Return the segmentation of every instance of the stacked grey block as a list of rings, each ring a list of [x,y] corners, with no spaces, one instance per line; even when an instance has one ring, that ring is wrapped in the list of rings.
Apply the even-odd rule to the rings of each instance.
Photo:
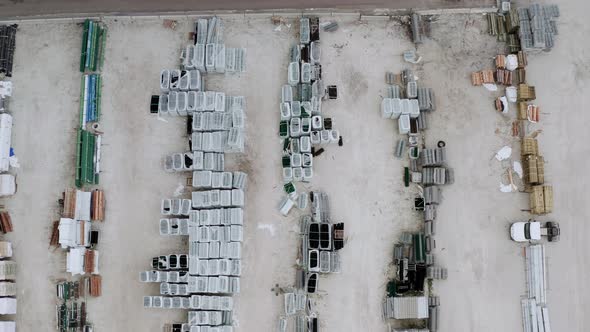
[[[321,76],[321,49],[319,40],[312,40],[312,34],[319,34],[319,30],[314,32],[309,18],[300,18],[300,43],[292,47],[290,54],[290,62],[287,68],[288,84],[281,86],[281,102],[278,108],[281,120],[279,134],[284,143],[283,157],[290,157],[290,162],[283,162],[282,168],[283,179],[285,183],[292,182],[309,182],[313,177],[313,161],[312,148],[318,148],[331,144],[339,143],[340,132],[332,127],[332,122],[327,122],[322,112],[322,101],[328,98]],[[307,52],[302,52],[303,48]],[[304,59],[303,55],[308,55]]]
[[[554,37],[557,33],[557,29],[556,20],[560,15],[559,9],[557,5],[549,5],[533,4],[526,8],[518,8],[518,14],[520,27],[519,31],[519,35],[521,42],[521,46],[523,50],[550,50],[554,45]]]
[[[183,64],[188,68],[195,68],[199,70],[215,73],[232,73],[245,71],[245,49],[241,48],[229,48],[225,46],[223,33],[224,29],[221,19],[217,17],[213,17],[209,19],[197,19],[195,35],[195,45],[188,45],[183,55]]]
[[[407,69],[402,72],[401,77],[402,82],[398,81],[393,73],[389,72],[386,73],[386,81],[387,85],[386,96],[382,99],[381,106],[381,116],[386,119],[394,119],[398,121],[399,133],[410,135],[409,140],[415,145],[417,135],[419,131],[427,129],[426,117],[425,113],[436,110],[435,103],[434,93],[431,88],[419,87],[412,70]],[[396,152],[396,156],[401,156],[399,149]]]
[[[230,172],[225,170],[225,153],[243,153],[245,120],[244,111],[244,97],[226,96],[224,92],[205,91],[201,71],[214,72],[243,71],[240,61],[229,61],[224,55],[229,54],[222,42],[223,27],[217,18],[197,21],[196,46],[189,45],[183,53],[183,70],[162,71],[160,86],[162,93],[160,100],[160,114],[183,115],[190,117],[188,123],[190,151],[168,155],[164,161],[164,169],[169,172],[192,171],[192,189],[191,198],[162,199],[161,212],[164,217],[159,220],[159,233],[164,236],[188,236],[188,253],[153,257],[152,262],[153,270],[140,273],[140,281],[159,283],[160,295],[143,297],[144,308],[187,309],[187,323],[175,324],[183,332],[233,332],[233,295],[240,293],[240,285],[244,214],[245,194],[247,174],[239,171]],[[196,65],[192,60],[202,58],[203,62]]]

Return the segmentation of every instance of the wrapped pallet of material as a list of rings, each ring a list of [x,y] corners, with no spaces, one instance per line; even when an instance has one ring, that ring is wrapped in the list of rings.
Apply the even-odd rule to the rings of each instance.
[[[15,194],[16,190],[16,180],[13,174],[0,174],[0,197],[11,196]]]
[[[13,321],[1,321],[0,324],[0,332],[15,332],[16,330],[16,323]]]
[[[0,297],[13,297],[17,295],[17,288],[16,283],[10,282],[0,282]]]
[[[11,134],[13,121],[11,115],[3,112],[0,116],[0,172],[4,172],[8,171],[10,166],[9,163],[11,143]]]
[[[408,114],[401,114],[398,120],[399,133],[402,134],[408,134],[410,130],[410,118]]]
[[[16,280],[17,266],[16,262],[10,261],[0,261],[0,280]]]
[[[545,213],[551,213],[553,210],[553,190],[552,186],[548,185],[544,185],[543,188],[543,193],[544,207]]]
[[[553,191],[552,186],[546,185],[543,186],[539,185],[537,186],[533,186],[530,195],[530,206],[532,214],[544,214],[551,213],[553,209]]]
[[[534,185],[543,184],[544,182],[544,158],[541,156],[529,155],[523,156],[523,161],[524,179],[526,184]]]
[[[298,84],[300,79],[300,72],[299,63],[295,62],[293,62],[289,64],[288,69],[288,84],[292,86],[294,86]]]
[[[0,314],[4,315],[9,314],[16,314],[17,310],[17,300],[13,298],[0,298]]]
[[[526,102],[522,102],[522,101],[517,103],[517,119],[520,120],[527,120],[527,111],[528,105]]]
[[[12,257],[13,252],[12,250],[12,246],[11,242],[4,241],[0,241],[0,258],[8,258]]]

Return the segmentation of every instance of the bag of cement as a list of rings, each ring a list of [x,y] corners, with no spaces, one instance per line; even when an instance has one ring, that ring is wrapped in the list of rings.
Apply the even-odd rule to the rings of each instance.
[[[518,66],[518,60],[517,55],[513,54],[511,54],[506,56],[506,63],[505,68],[510,71],[514,71]]]

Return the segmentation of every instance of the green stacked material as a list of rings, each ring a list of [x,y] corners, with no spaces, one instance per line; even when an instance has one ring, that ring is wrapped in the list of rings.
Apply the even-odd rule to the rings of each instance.
[[[285,192],[288,194],[294,193],[297,190],[292,182],[290,182],[286,184],[285,183],[284,188]]]
[[[99,180],[99,176],[95,169],[95,158],[97,145],[96,144],[96,140],[97,136],[85,130],[79,129],[78,132],[77,142],[76,175],[76,186],[80,188],[85,184],[98,184]]]
[[[68,303],[67,301],[61,304],[57,305],[56,312],[58,327],[58,332],[76,332],[81,331],[85,324],[86,320],[85,303],[83,302],[79,303],[75,302]]]
[[[80,69],[81,72],[85,72],[89,71],[92,72],[100,70],[102,66],[106,36],[106,29],[97,22],[87,19],[84,23],[84,29],[81,48]]]
[[[83,129],[87,122],[98,122],[100,118],[101,82],[100,74],[87,74],[82,76],[80,100],[80,124]]]
[[[290,167],[291,165],[291,160],[289,155],[286,155],[282,157],[282,166],[285,167]]]
[[[101,69],[104,58],[104,53],[107,32],[105,27],[101,23],[87,19],[84,23],[80,61],[80,72],[85,73],[82,77],[80,97],[80,117],[77,141],[76,176],[75,181],[77,187],[81,187],[87,184],[98,184],[98,162],[100,147],[100,141],[98,136],[90,132],[86,131],[88,123],[94,123],[100,121],[101,102],[101,78],[99,73]]]
[[[388,297],[392,297],[396,295],[397,289],[397,285],[395,280],[390,280],[387,285],[387,291]]]
[[[421,234],[415,234],[414,233],[413,238],[414,258],[416,263],[425,263],[426,261],[426,253],[425,238],[424,234],[419,233]]]
[[[281,139],[286,138],[289,136],[289,126],[288,121],[281,121],[280,123],[279,130],[279,134]]]
[[[404,169],[404,183],[405,187],[409,187],[410,179],[410,174],[409,169],[410,168],[406,167]]]

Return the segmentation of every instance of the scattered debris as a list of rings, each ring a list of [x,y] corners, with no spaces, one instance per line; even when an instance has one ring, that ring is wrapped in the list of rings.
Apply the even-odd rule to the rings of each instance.
[[[175,30],[177,30],[176,29],[178,22],[175,20],[168,19],[164,19],[163,22],[163,27],[168,29]]]
[[[338,28],[339,27],[337,22],[333,21],[331,22],[325,22],[320,24],[324,31],[329,32],[333,32],[337,30]]]
[[[498,89],[496,85],[497,84],[491,83],[483,83],[483,86],[487,89],[485,90],[492,91],[497,91]]]
[[[418,55],[418,54],[416,51],[412,50],[406,50],[408,51],[404,51],[403,55],[404,61],[414,64],[418,64],[421,61],[422,57]]]
[[[499,161],[505,160],[509,158],[510,158],[512,152],[512,148],[508,146],[504,146],[495,154],[495,158]]]
[[[273,236],[275,235],[275,231],[274,226],[273,224],[258,224],[257,227],[258,229],[263,230],[268,230],[271,236]]]

